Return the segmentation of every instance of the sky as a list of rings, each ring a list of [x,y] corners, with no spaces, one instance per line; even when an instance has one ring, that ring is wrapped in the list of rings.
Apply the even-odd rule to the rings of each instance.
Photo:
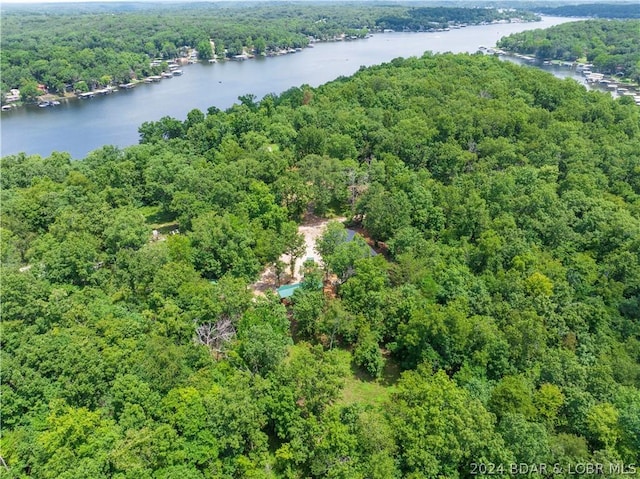
[[[199,2],[214,3],[222,1],[237,2],[248,1],[252,2],[257,1],[279,1],[277,0],[1,0],[0,4],[40,4],[45,3],[49,4],[54,3],[179,3],[183,2],[188,3],[195,3]],[[294,1],[305,1],[303,0],[291,0]],[[322,0],[311,0],[314,1],[324,1]],[[324,0],[328,2],[333,0]],[[407,2],[412,0],[403,0]],[[291,1],[289,0],[280,0],[283,1]],[[422,1],[430,1],[428,0],[419,0]],[[342,0],[334,0],[337,1],[344,1]]]
[[[191,2],[208,2],[231,1],[243,1],[241,0],[0,0],[0,4],[14,4],[65,3],[168,3]],[[434,0],[434,3],[442,4],[450,1],[484,3],[490,0]],[[605,2],[605,0],[578,0],[578,3],[616,3],[618,0],[609,0]],[[569,2],[566,0],[541,0],[541,3],[547,2],[568,3],[576,3],[575,1]],[[416,0],[427,4],[430,0]],[[509,0],[515,3],[521,0]],[[248,1],[262,1],[260,0],[245,0]],[[412,0],[399,0],[402,2]],[[275,1],[273,0],[261,0],[264,1]],[[303,0],[292,0],[295,1],[305,1]],[[343,0],[334,0],[338,2]]]
[[[213,3],[222,1],[237,2],[241,2],[244,0],[0,0],[0,5],[5,4],[27,4],[32,5],[40,3],[52,4],[53,3],[151,3],[172,3],[187,2],[191,3],[200,2],[208,2]],[[575,3],[629,3],[629,0],[540,0],[540,3],[556,3],[560,4]],[[491,0],[457,0],[461,2],[478,3],[485,4]],[[433,0],[433,3],[439,4],[448,3],[456,0]],[[504,0],[510,3],[516,3],[520,1],[531,3],[529,0]],[[429,3],[430,0],[414,0],[424,3]],[[250,1],[275,1],[273,0],[247,0]],[[396,0],[400,2],[412,1],[410,0]],[[328,1],[341,1],[339,0],[325,0]],[[291,0],[294,1],[305,1],[303,0]],[[323,1],[321,0],[309,0],[312,1]]]
[[[197,2],[207,2],[230,1],[239,1],[237,0],[1,0],[0,3],[5,4],[40,4],[45,3],[49,4],[54,3],[177,3],[182,1]]]

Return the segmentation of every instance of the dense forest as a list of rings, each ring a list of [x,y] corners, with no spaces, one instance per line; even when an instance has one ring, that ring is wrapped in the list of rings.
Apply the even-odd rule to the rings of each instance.
[[[141,10],[134,4],[98,5],[94,8],[85,7],[78,12],[61,7],[36,9],[14,6],[3,11],[0,44],[2,50],[0,88],[3,96],[11,89],[20,89],[23,100],[33,100],[42,93],[37,87],[42,84],[50,93],[85,91],[159,74],[164,67],[160,64],[152,66],[151,59],[170,60],[185,54],[188,47],[197,49],[200,59],[232,57],[244,53],[266,54],[283,49],[305,47],[311,38],[318,40],[331,40],[344,35],[348,38],[362,38],[369,32],[387,28],[422,29],[446,27],[450,24],[490,22],[512,18],[536,19],[531,13],[488,9],[440,8],[421,8],[375,4],[320,4],[272,3],[242,4],[224,3],[210,4],[196,3],[159,5]]]
[[[601,464],[613,476],[634,472],[640,449],[640,111],[628,99],[587,91],[576,83],[484,55],[425,55],[421,58],[398,59],[316,88],[303,86],[259,100],[248,94],[228,110],[191,111],[185,121],[167,118],[140,126],[141,144],[123,149],[106,146],[73,163],[65,152],[46,157],[18,155],[1,158],[2,427],[0,477],[71,478],[464,478],[487,473],[513,476],[512,464],[549,464],[555,478],[575,477],[578,464]],[[248,287],[266,265],[278,265],[281,253],[300,254],[296,224],[310,211],[321,217],[344,216],[382,253],[374,256],[361,235],[348,242],[343,224],[333,221],[316,244],[324,263],[306,262],[304,282],[286,305],[274,295],[254,296]],[[322,288],[323,278],[330,278],[334,288]]]
[[[538,29],[509,35],[500,39],[497,45],[501,48],[514,52],[533,55],[542,60],[556,59],[570,61],[583,60],[592,63],[598,71],[609,74],[621,74],[640,84],[640,20],[589,20],[585,21],[568,23],[545,29]]]

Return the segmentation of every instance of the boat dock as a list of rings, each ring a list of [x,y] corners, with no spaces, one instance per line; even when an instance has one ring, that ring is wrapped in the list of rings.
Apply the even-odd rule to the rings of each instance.
[[[117,91],[114,87],[110,86],[105,87],[107,88],[102,89],[94,90],[94,94],[95,93],[98,95],[106,95],[114,92]]]

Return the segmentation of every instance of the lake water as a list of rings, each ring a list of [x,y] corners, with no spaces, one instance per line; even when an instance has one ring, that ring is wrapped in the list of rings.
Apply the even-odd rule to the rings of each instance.
[[[1,142],[0,154],[4,155],[22,152],[47,156],[53,151],[67,151],[76,159],[84,158],[90,151],[107,144],[123,147],[138,143],[138,128],[144,121],[154,121],[168,115],[183,121],[189,111],[195,108],[205,111],[212,105],[224,110],[237,102],[238,96],[251,93],[260,98],[269,93],[280,93],[294,86],[305,84],[317,86],[337,78],[355,73],[360,67],[383,63],[398,57],[421,56],[425,51],[440,52],[476,52],[479,46],[491,47],[504,35],[537,28],[543,28],[576,20],[562,17],[544,17],[542,22],[473,26],[444,32],[422,33],[391,33],[377,34],[367,39],[345,42],[321,43],[297,53],[276,57],[255,59],[239,62],[231,61],[212,64],[195,64],[184,68],[184,75],[151,84],[141,84],[133,89],[85,100],[71,99],[54,108],[39,108],[34,105],[4,113],[0,116]]]

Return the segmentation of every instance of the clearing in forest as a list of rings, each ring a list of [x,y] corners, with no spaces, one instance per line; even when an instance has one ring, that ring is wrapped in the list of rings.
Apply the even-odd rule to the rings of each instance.
[[[273,290],[284,284],[299,282],[302,278],[301,271],[303,263],[309,258],[313,258],[316,263],[321,264],[321,259],[315,249],[316,240],[321,236],[330,221],[345,221],[344,217],[331,218],[331,219],[317,217],[312,214],[308,213],[298,228],[298,232],[304,236],[306,249],[305,254],[296,260],[295,273],[291,278],[289,266],[291,258],[287,255],[282,255],[280,259],[285,265],[286,272],[281,278],[280,284],[278,284],[274,266],[270,265],[264,270],[257,282],[253,283],[251,287],[254,294],[263,294],[268,290]]]

